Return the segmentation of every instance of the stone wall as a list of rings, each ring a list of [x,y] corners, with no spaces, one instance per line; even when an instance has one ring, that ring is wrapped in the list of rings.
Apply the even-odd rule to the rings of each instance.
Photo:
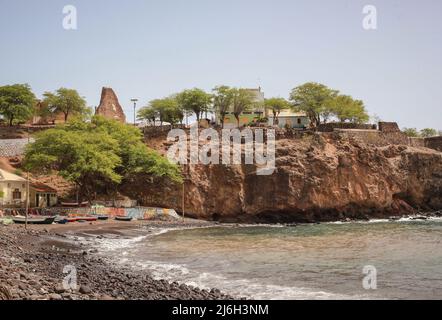
[[[355,123],[337,122],[336,123],[332,122],[330,123],[324,123],[319,125],[316,129],[320,132],[332,132],[336,129],[349,129],[368,130],[375,130],[377,129],[376,125],[372,124],[359,124]]]
[[[409,137],[409,145],[413,147],[425,147],[425,140],[422,138],[413,137]]]
[[[404,133],[400,132],[395,132],[391,131],[383,132],[376,130],[371,130],[349,129],[335,129],[334,133],[336,132],[341,135],[358,140],[364,143],[371,144],[376,146],[399,145],[410,145],[409,139]]]
[[[442,136],[439,136],[435,137],[425,138],[425,146],[428,148],[434,149],[442,152]]]
[[[28,143],[28,139],[1,139],[0,142],[0,157],[14,157],[23,155],[24,153],[25,148]],[[30,140],[31,143],[35,141],[32,137]]]
[[[379,131],[384,132],[400,132],[400,130],[398,124],[395,122],[379,122]]]

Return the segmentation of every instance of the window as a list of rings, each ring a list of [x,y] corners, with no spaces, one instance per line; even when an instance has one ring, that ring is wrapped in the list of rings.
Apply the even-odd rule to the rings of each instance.
[[[301,124],[301,118],[298,118],[297,121],[298,124]]]
[[[15,189],[13,192],[13,200],[21,200],[21,191],[19,189]]]

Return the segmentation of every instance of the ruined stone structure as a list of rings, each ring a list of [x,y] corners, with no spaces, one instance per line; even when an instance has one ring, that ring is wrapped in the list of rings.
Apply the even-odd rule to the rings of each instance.
[[[28,125],[53,125],[58,124],[65,123],[65,117],[64,113],[60,112],[59,112],[55,114],[51,113],[46,114],[45,115],[43,111],[45,107],[43,103],[39,101],[36,105],[35,110],[36,111],[34,116],[28,121],[27,122]]]
[[[376,130],[376,125],[358,125],[357,123],[355,128],[340,128],[334,127],[332,131],[346,137],[354,139],[367,144],[371,144],[376,146],[399,145],[403,145],[418,146],[419,142],[415,141],[411,142],[408,136],[400,130],[396,122],[379,122],[379,130]],[[324,133],[326,133],[330,130],[325,130]],[[367,126],[371,128],[365,128],[364,126]]]
[[[101,98],[99,107],[96,110],[95,114],[100,115],[106,118],[116,120],[125,123],[126,119],[124,112],[113,89],[104,87],[102,90]]]
[[[425,147],[425,140],[424,138],[416,137],[409,137],[409,145],[413,147],[418,147],[420,148]]]
[[[376,125],[372,124],[363,124],[344,122],[332,122],[328,123],[322,123],[316,128],[318,132],[332,132],[336,129],[349,129],[368,130],[375,130],[377,129]]]
[[[395,122],[379,122],[379,131],[384,132],[400,132],[400,130],[398,124]]]
[[[442,136],[437,136],[435,137],[425,138],[425,146],[432,149],[437,150],[442,152]]]

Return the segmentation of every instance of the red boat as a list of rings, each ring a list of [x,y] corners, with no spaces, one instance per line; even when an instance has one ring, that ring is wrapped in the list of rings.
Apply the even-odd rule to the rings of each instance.
[[[93,222],[98,220],[98,218],[96,217],[91,217],[85,216],[87,217],[82,217],[78,216],[80,217],[69,217],[65,219],[69,222],[80,222],[78,221]]]

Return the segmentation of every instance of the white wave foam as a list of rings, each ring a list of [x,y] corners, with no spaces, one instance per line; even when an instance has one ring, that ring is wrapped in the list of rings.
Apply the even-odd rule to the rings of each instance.
[[[390,219],[371,219],[367,221],[363,220],[341,221],[326,222],[325,224],[355,224],[355,223],[359,224],[380,223],[387,223],[408,222],[422,222],[426,221],[437,222],[442,221],[442,217],[426,217],[426,219],[416,219],[416,216],[408,216],[406,217],[402,217],[396,220]]]
[[[133,245],[142,241],[148,237],[148,235],[142,235],[132,238],[107,238],[97,239],[97,243],[100,249],[101,249],[105,251],[114,251],[132,247],[135,246]]]
[[[172,282],[176,282],[190,286],[208,290],[216,288],[233,296],[242,297],[259,300],[269,300],[273,299],[290,300],[325,299],[337,300],[344,299],[365,299],[369,297],[361,295],[349,295],[339,294],[323,291],[316,291],[312,289],[263,284],[256,280],[248,279],[229,279],[223,276],[207,272],[193,272],[183,265],[172,264],[168,263],[161,263],[154,261],[137,262],[134,267],[149,271],[154,279],[160,280],[160,279]]]

